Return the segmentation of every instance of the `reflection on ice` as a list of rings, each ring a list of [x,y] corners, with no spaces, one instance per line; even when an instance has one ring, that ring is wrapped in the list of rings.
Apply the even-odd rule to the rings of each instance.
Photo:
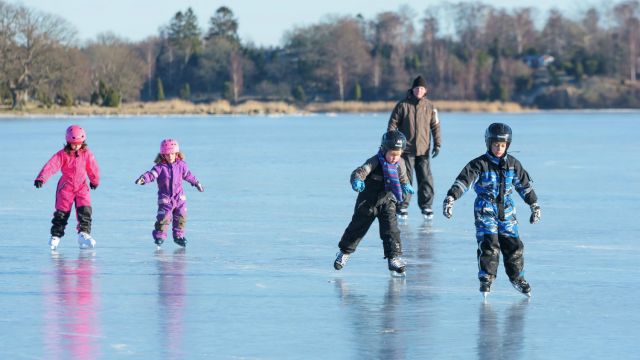
[[[77,260],[68,260],[64,256],[52,250],[51,257],[53,270],[45,286],[44,307],[44,339],[45,359],[73,359],[84,360],[97,359],[99,355],[100,320],[98,316],[99,312],[99,290],[94,287],[93,275],[96,270],[93,263],[94,251],[82,250],[79,254]]]
[[[526,312],[530,299],[523,299],[512,304],[504,315],[500,316],[493,310],[490,302],[484,302],[480,304],[478,324],[477,358],[483,360],[490,360],[503,359],[507,360],[523,358],[524,330],[524,321]],[[501,330],[499,324],[499,317],[504,317]]]
[[[164,353],[166,359],[182,359],[184,354],[183,344],[184,326],[184,314],[186,287],[185,273],[186,269],[185,248],[179,248],[174,251],[172,255],[165,254],[163,250],[157,250],[155,253],[156,262],[158,270],[158,300],[159,306],[158,313],[159,333],[157,334],[161,340],[159,343],[163,345],[162,353]]]
[[[353,333],[355,337],[353,343],[356,347],[357,358],[365,359],[369,358],[390,359],[404,359],[406,346],[398,313],[399,300],[406,287],[406,279],[401,277],[393,277],[388,280],[387,289],[383,298],[379,301],[372,299],[368,295],[358,293],[357,289],[350,287],[347,281],[339,278],[335,280],[335,287],[340,300],[345,308],[344,314],[349,317],[352,329],[343,329],[345,334]]]

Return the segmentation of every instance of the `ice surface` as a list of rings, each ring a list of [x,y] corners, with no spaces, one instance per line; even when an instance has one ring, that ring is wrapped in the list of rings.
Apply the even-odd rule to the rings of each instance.
[[[433,222],[425,222],[413,202],[407,224],[401,227],[404,252],[408,265],[406,278],[390,278],[375,224],[342,271],[332,270],[338,240],[350,219],[356,195],[347,183],[350,172],[375,152],[386,125],[388,114],[288,117],[221,117],[39,118],[1,120],[3,169],[0,173],[0,224],[4,237],[0,244],[0,359],[560,359],[637,359],[640,352],[639,338],[640,214],[640,112],[553,113],[526,114],[442,114],[443,148],[432,164],[436,188]],[[486,304],[478,290],[471,192],[456,202],[451,221],[440,215],[445,192],[465,163],[484,151],[483,129],[495,120],[509,123],[515,132],[511,151],[531,174],[542,206],[542,222],[528,225],[528,208],[517,198],[527,274],[534,296],[528,300],[512,288],[501,268]],[[45,161],[62,146],[65,128],[73,122],[83,126],[102,170],[102,183],[93,196],[95,251],[77,250],[74,215],[57,252],[50,252],[47,245],[57,176],[37,191],[32,182]],[[185,183],[189,207],[186,252],[168,240],[158,252],[150,236],[156,209],[156,184],[134,185],[136,178],[151,167],[161,139],[171,137],[179,140],[190,168],[206,187],[202,194]]]

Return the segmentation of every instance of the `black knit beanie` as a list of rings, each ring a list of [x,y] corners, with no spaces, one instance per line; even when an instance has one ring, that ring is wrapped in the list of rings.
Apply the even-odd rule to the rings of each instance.
[[[427,85],[425,79],[421,76],[419,76],[415,78],[413,82],[412,87],[413,88],[420,86],[425,87],[425,89]]]

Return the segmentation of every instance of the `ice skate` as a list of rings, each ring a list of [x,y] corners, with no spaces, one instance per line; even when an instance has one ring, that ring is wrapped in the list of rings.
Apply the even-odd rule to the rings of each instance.
[[[399,256],[397,257],[389,258],[388,261],[388,268],[390,271],[392,276],[405,276],[406,263]]]
[[[531,288],[529,284],[524,278],[525,277],[519,277],[515,279],[510,281],[514,288],[518,291],[524,295],[528,297],[531,297]]]
[[[56,250],[60,242],[60,237],[55,236],[51,236],[51,237],[48,242],[48,246],[49,245],[51,250],[53,251]]]
[[[400,209],[398,209],[396,215],[397,213],[398,220],[400,220],[402,222],[407,220],[408,218],[408,210],[404,208]]]
[[[350,256],[350,254],[345,253],[341,251],[339,253],[338,251],[336,258],[334,262],[334,269],[339,270],[341,270],[346,264]]]
[[[492,283],[492,279],[488,277],[479,277],[480,282],[480,286],[479,290],[482,294],[484,299],[486,300],[490,292],[491,287]]]
[[[424,208],[426,209],[422,209],[422,213],[424,217],[425,220],[432,220],[434,216],[433,210],[430,208]]]
[[[178,245],[182,247],[186,247],[187,241],[187,239],[183,237],[175,237],[174,240],[174,242]]]
[[[89,234],[85,232],[80,232],[78,235],[78,242],[80,249],[92,249],[95,247],[96,243],[95,239]]]
[[[165,239],[159,238],[155,239],[154,238],[154,242],[156,245],[156,250],[161,250],[161,245],[163,244],[164,240]]]

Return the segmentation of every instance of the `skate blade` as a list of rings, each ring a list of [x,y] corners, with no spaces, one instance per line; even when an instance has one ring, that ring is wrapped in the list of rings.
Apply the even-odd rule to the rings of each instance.
[[[490,292],[481,292],[482,296],[483,296],[483,300],[487,300],[489,293]]]
[[[389,269],[391,277],[398,278],[402,278],[406,277],[406,271],[401,272],[397,272]]]
[[[432,220],[434,216],[432,215],[423,215],[425,221],[426,220],[428,221]]]

